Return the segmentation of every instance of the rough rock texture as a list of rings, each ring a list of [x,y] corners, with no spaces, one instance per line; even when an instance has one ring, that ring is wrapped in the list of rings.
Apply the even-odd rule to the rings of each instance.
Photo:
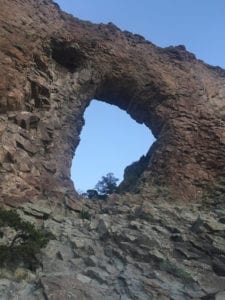
[[[57,5],[48,0],[0,0],[0,203],[3,208],[16,208],[22,219],[49,230],[54,237],[37,258],[40,267],[36,269],[26,269],[27,263],[12,270],[0,266],[0,299],[25,300],[180,300],[198,299],[207,300],[225,300],[225,184],[223,179],[225,162],[224,150],[225,142],[225,70],[209,66],[198,60],[182,46],[163,49],[155,46],[140,36],[121,31],[112,24],[96,25],[78,20],[60,11]],[[71,161],[79,141],[79,135],[84,122],[83,112],[93,98],[113,104],[125,110],[138,122],[145,123],[156,137],[156,141],[147,154],[125,170],[125,179],[120,188],[121,194],[110,195],[106,201],[91,201],[77,196],[70,178]],[[0,226],[0,245],[6,245],[12,238],[12,232]]]
[[[57,5],[49,0],[0,0],[0,113],[0,191],[4,202],[19,202],[42,195],[60,197],[64,194],[74,194],[74,189],[70,177],[71,161],[79,141],[79,135],[84,122],[83,114],[91,99],[96,98],[124,109],[136,121],[147,125],[157,139],[147,154],[144,166],[131,185],[125,180],[126,190],[147,191],[153,183],[168,187],[168,191],[174,196],[197,200],[202,192],[202,184],[213,183],[225,174],[225,158],[224,154],[225,138],[224,128],[225,114],[225,70],[209,66],[198,60],[182,46],[163,48],[157,47],[140,36],[122,31],[112,24],[105,25],[101,24],[97,25],[81,21],[60,11]]]
[[[111,195],[107,202],[95,202],[86,200],[78,202],[67,202],[67,206],[57,206],[55,202],[45,200],[21,205],[18,210],[23,219],[43,226],[49,230],[55,237],[42,252],[40,268],[34,272],[24,269],[22,265],[12,272],[0,268],[0,299],[31,300],[127,300],[187,300],[191,299],[214,300],[225,300],[225,208],[224,203],[208,206],[183,203],[169,203],[162,198],[155,200],[155,196],[151,199],[127,194],[123,196]]]

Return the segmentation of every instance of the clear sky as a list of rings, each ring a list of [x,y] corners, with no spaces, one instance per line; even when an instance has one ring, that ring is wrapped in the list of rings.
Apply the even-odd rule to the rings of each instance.
[[[164,47],[171,45],[185,45],[188,50],[207,63],[225,68],[225,40],[224,36],[225,22],[225,0],[112,0],[56,0],[62,9],[81,19],[91,21],[97,23],[105,23],[112,22],[123,30],[126,30],[143,35],[147,39],[159,46]],[[75,181],[77,189],[85,190],[94,186],[100,178],[108,172],[113,172],[121,180],[124,167],[136,160],[138,160],[141,155],[145,154],[153,141],[150,131],[143,125],[139,125],[124,112],[114,107],[98,101],[93,101],[87,109],[85,113],[86,124],[82,131],[80,144],[76,152],[76,156],[72,168],[72,178]]]

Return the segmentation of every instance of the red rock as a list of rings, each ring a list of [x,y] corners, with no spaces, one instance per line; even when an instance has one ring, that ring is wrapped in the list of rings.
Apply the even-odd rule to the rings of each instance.
[[[76,148],[79,142],[79,136],[83,123],[83,114],[91,99],[95,98],[117,106],[127,111],[133,119],[146,125],[156,137],[156,141],[149,151],[141,168],[141,172],[135,175],[131,183],[125,176],[126,190],[147,193],[153,184],[166,187],[169,194],[181,199],[198,201],[202,193],[202,184],[209,185],[225,175],[225,120],[224,100],[225,94],[225,71],[218,67],[212,67],[198,60],[182,46],[163,48],[157,47],[140,36],[122,31],[112,24],[98,25],[78,20],[59,10],[58,6],[49,0],[12,1],[0,0],[1,9],[0,14],[0,59],[2,63],[0,70],[0,112],[5,121],[0,121],[0,133],[4,125],[4,134],[0,134],[0,148],[7,144],[10,149],[16,147],[27,153],[35,171],[30,170],[29,189],[37,191],[32,181],[39,181],[45,187],[39,188],[49,194],[53,191],[65,191],[75,194],[70,177],[71,162]],[[24,176],[17,170],[29,170],[20,166],[18,158],[8,170],[0,171],[0,190],[2,194],[14,195],[15,190],[19,197],[24,194],[21,185],[15,185]],[[21,117],[25,112],[33,116],[36,123],[32,126],[21,126]],[[54,166],[54,173],[51,168],[46,168],[46,162]],[[15,113],[15,118],[9,119],[10,112]]]

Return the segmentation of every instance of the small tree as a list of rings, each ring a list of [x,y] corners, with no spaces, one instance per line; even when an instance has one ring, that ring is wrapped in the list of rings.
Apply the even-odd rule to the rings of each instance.
[[[2,239],[4,236],[4,227],[11,227],[14,231],[14,238],[13,236],[10,238],[6,236],[6,242],[0,245],[0,267],[6,267],[14,269],[21,264],[30,269],[34,270],[41,264],[36,256],[41,253],[41,248],[45,247],[49,241],[54,236],[49,232],[48,232],[43,229],[36,229],[32,223],[25,221],[21,219],[18,213],[12,210],[7,211],[0,208],[0,235]]]
[[[86,194],[89,199],[94,199],[98,198],[99,195],[98,194],[97,190],[93,189],[88,189],[86,193]]]
[[[102,176],[102,179],[96,184],[95,188],[101,196],[102,195],[108,195],[113,193],[116,192],[117,188],[117,182],[119,179],[115,177],[113,173],[109,173],[105,175],[107,176]]]

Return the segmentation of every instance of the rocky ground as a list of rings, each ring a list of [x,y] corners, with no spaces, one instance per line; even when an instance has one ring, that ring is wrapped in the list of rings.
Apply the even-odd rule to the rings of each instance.
[[[23,219],[35,223],[38,227],[43,226],[55,236],[43,250],[39,258],[41,266],[34,272],[20,266],[13,273],[2,268],[0,283],[0,299],[34,300],[91,299],[117,300],[140,299],[144,300],[151,299],[173,300],[194,299],[205,299],[221,300],[225,299],[225,205],[220,203],[216,204],[187,204],[176,202],[170,203],[162,198],[149,199],[149,195],[143,196],[126,194],[122,196],[111,195],[107,201],[92,201],[85,199],[74,201],[65,197],[61,206],[50,199],[21,205],[17,210]]]

